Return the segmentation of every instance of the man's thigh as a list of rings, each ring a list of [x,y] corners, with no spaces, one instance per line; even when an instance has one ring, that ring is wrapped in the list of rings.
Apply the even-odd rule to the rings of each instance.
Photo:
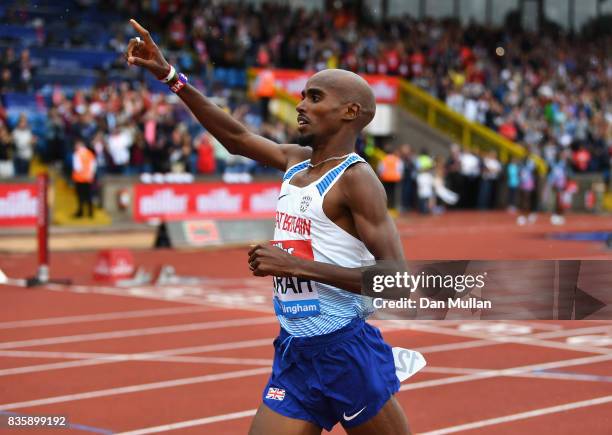
[[[407,419],[395,396],[392,396],[386,403],[376,416],[364,423],[353,428],[344,428],[349,435],[410,435],[410,431]]]
[[[295,435],[320,435],[322,430],[320,427],[310,422],[302,420],[290,418],[277,413],[272,410],[264,404],[261,404],[251,424],[249,435],[267,435],[272,434]]]

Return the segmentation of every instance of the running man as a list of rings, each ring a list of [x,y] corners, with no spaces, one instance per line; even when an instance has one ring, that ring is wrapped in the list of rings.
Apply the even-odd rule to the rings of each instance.
[[[320,434],[323,428],[329,431],[337,423],[341,423],[349,434],[401,435],[410,433],[406,418],[394,395],[399,389],[391,347],[383,341],[379,330],[363,321],[373,310],[370,300],[361,295],[361,267],[370,260],[402,260],[403,252],[395,225],[387,212],[385,192],[376,174],[353,150],[358,134],[373,119],[376,107],[373,93],[365,80],[353,73],[340,70],[323,70],[309,79],[303,92],[303,98],[296,108],[301,144],[280,145],[252,133],[187,83],[187,78],[169,65],[147,31],[135,21],[130,22],[141,37],[131,39],[127,49],[127,63],[144,67],[176,93],[204,127],[230,151],[285,171],[277,208],[274,242],[256,246],[249,253],[249,266],[255,276],[273,276],[274,306],[282,330],[274,342],[275,352],[272,374],[263,392],[263,402],[251,423],[250,435],[297,435]]]

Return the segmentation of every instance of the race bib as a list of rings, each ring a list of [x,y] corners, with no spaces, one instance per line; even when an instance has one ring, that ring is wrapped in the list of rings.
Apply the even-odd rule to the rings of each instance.
[[[402,382],[411,377],[426,366],[426,361],[422,354],[416,351],[397,347],[392,348],[396,371],[396,375],[400,382]]]
[[[318,292],[316,286],[312,281],[295,277],[273,277],[274,295],[274,303],[275,313],[290,318],[308,317],[320,314],[320,304]],[[310,240],[285,240],[283,241],[272,241],[271,244],[280,248],[292,255],[309,260],[313,261],[314,257]]]

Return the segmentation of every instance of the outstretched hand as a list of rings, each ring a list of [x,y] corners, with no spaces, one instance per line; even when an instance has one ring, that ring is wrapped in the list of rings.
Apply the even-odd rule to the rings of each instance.
[[[144,67],[148,70],[158,79],[162,79],[166,77],[170,70],[170,66],[163,56],[159,48],[155,43],[147,30],[140,25],[137,21],[131,18],[130,23],[141,37],[133,38],[129,41],[126,54],[126,58],[129,65],[135,65]]]

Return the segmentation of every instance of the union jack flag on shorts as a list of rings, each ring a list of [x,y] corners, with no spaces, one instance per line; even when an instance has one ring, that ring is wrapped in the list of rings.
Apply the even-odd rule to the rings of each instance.
[[[270,387],[265,397],[266,399],[270,399],[282,401],[284,399],[285,395],[285,390],[283,389],[278,388]]]

